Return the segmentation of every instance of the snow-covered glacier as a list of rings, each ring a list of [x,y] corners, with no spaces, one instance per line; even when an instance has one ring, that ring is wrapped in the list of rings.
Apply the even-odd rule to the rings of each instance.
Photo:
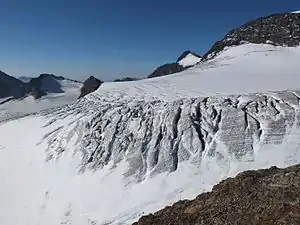
[[[186,71],[169,76],[125,83],[105,83],[95,92],[72,104],[1,124],[0,129],[0,222],[7,225],[28,224],[32,225],[41,224],[79,224],[130,224],[144,214],[155,211],[180,199],[193,198],[200,193],[209,190],[219,181],[247,169],[265,168],[274,165],[281,167],[300,163],[300,102],[299,74],[300,68],[300,47],[292,48],[247,44],[226,49],[212,60],[202,62]]]

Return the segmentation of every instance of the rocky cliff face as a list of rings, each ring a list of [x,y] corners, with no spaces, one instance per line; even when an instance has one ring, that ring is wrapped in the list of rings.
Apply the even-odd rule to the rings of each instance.
[[[300,224],[300,165],[284,169],[279,169],[275,167],[266,170],[250,171],[241,173],[235,178],[231,178],[221,182],[213,188],[212,192],[199,195],[195,200],[189,201],[181,201],[154,214],[142,217],[135,225],[180,225],[184,224],[195,225],[224,225],[241,224],[245,225],[290,224]]]
[[[81,89],[81,93],[79,97],[80,98],[84,97],[84,96],[93,92],[99,88],[99,87],[103,82],[100,80],[92,76],[88,78],[84,83],[82,88]]]
[[[245,42],[260,44],[260,43],[264,43],[276,45],[293,47],[300,45],[300,14],[290,13],[284,13],[282,14],[276,14],[269,16],[256,19],[245,24],[238,28],[232,30],[226,35],[224,39],[215,43],[211,49],[204,55],[202,60],[206,60],[212,58],[226,47],[228,47],[241,44]]]

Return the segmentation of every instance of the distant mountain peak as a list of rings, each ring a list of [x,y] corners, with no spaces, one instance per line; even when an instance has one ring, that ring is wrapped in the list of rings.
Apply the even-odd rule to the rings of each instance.
[[[116,79],[115,78],[114,82],[127,82],[134,81],[138,80],[138,78],[130,77],[122,77],[124,78]]]
[[[176,62],[178,63],[180,61],[185,58],[189,55],[192,55],[199,58],[203,58],[202,57],[195,53],[189,50],[187,50],[183,52],[178,58]]]
[[[58,77],[52,74],[41,74],[40,76],[36,78],[32,78],[29,82],[29,88],[30,92],[36,99],[40,98],[48,93],[63,93],[65,92],[61,89],[61,85],[59,82],[60,80],[64,80],[64,78],[62,77]]]
[[[49,77],[50,77],[57,80],[65,80],[66,78],[62,76],[57,76],[53,74],[44,73],[40,74],[39,78],[40,77],[42,78]]]
[[[162,76],[168,75],[180,72],[195,65],[199,62],[201,61],[201,56],[189,50],[186,50],[180,55],[176,61],[176,62],[169,63],[163,64],[165,65],[160,66],[153,71],[148,77],[149,78],[157,77]]]
[[[177,60],[177,63],[185,68],[185,69],[191,67],[195,65],[199,62],[201,61],[202,57],[195,53],[188,50],[184,52],[183,53]]]

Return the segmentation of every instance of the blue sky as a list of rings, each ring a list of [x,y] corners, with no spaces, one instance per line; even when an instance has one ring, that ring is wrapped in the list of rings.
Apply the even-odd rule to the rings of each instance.
[[[229,30],[255,18],[277,12],[288,12],[300,9],[300,4],[298,0],[287,0],[283,1],[263,0],[241,1],[234,0],[219,1],[184,0],[179,1],[175,0],[70,0],[0,0],[0,19],[1,23],[0,36],[0,69],[14,76],[36,76],[44,72],[55,74],[78,79],[83,79],[91,75],[107,80],[125,76],[147,76],[157,66],[167,62],[174,61],[184,50],[189,49],[200,54],[205,53],[215,41],[222,38]]]

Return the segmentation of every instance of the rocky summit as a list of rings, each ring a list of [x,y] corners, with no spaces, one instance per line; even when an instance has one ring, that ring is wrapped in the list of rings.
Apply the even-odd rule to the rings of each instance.
[[[99,88],[99,87],[103,82],[100,80],[92,76],[88,78],[84,83],[82,88],[81,89],[81,93],[79,97],[80,98],[81,98],[88,94],[93,92]]]
[[[181,72],[193,66],[198,63],[201,59],[201,56],[197,55],[196,53],[192,52],[189,50],[185,51],[184,51],[178,58],[176,62],[169,63],[163,64],[165,65],[160,66],[153,71],[148,77],[149,78],[158,77],[176,73]]]
[[[300,224],[300,165],[283,169],[279,169],[275,167],[265,170],[251,171],[243,172],[234,178],[230,178],[220,183],[213,188],[212,192],[202,194],[191,201],[186,200],[177,202],[172,206],[166,208],[154,214],[143,217],[133,225],[215,225],[231,225],[235,224],[244,225],[293,225]]]
[[[184,67],[180,65],[177,63],[169,63],[161,66],[154,70],[148,77],[149,78],[158,77],[180,72],[184,70]]]
[[[300,45],[300,14],[294,13],[282,13],[280,14],[274,14],[269,16],[256,19],[249,22],[245,24],[238,28],[231,30],[221,41],[217,41],[207,53],[203,57],[202,61],[208,60],[213,57],[221,51],[226,47],[233,46],[249,42],[249,43],[262,44],[262,43],[283,46],[294,47]]]

